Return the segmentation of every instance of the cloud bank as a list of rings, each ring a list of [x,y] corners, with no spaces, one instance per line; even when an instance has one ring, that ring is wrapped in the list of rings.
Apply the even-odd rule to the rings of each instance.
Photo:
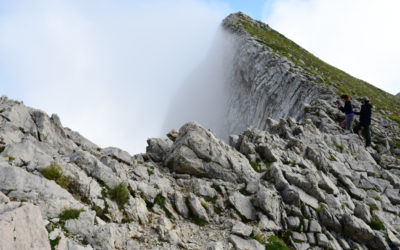
[[[265,5],[263,21],[267,23],[300,45],[325,61],[351,74],[385,90],[393,94],[400,92],[400,34],[397,30],[400,23],[400,16],[397,12],[400,8],[400,1],[396,0],[338,0],[332,1],[310,0],[272,0]]]
[[[158,137],[170,103],[177,90],[187,77],[205,57],[214,38],[221,20],[229,13],[228,7],[209,1],[188,0],[110,1],[95,0],[81,1],[75,0],[65,1],[26,1],[3,2],[4,10],[0,17],[0,93],[23,101],[28,105],[42,109],[47,112],[59,114],[64,125],[72,128],[102,146],[117,146],[125,149],[132,153],[144,152],[147,137]]]

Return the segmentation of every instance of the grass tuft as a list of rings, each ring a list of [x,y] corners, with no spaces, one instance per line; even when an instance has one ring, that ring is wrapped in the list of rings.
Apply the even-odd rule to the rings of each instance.
[[[82,209],[67,209],[63,211],[62,212],[59,216],[60,220],[64,221],[68,220],[75,219],[79,218],[80,213],[84,210]]]
[[[129,191],[125,183],[120,183],[113,188],[109,190],[109,194],[111,199],[115,201],[118,205],[121,210],[127,202],[129,198]]]
[[[60,166],[59,166],[54,163],[53,163],[47,167],[41,169],[40,171],[42,175],[46,178],[50,180],[53,180],[64,189],[68,189],[68,188],[72,183],[72,182],[69,177],[64,176],[61,170]]]

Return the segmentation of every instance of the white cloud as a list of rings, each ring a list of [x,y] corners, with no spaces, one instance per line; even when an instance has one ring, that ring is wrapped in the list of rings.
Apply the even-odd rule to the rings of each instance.
[[[219,23],[228,12],[228,8],[210,1],[188,0],[112,1],[80,0],[62,1],[25,1],[8,2],[11,7],[0,18],[0,61],[1,77],[8,80],[0,85],[0,92],[22,100],[28,105],[42,109],[47,112],[59,114],[64,125],[76,130],[102,146],[117,146],[134,153],[143,152],[148,137],[158,137],[171,99],[186,77],[204,58],[216,33]]]
[[[275,29],[282,33],[323,60],[351,74],[385,90],[393,94],[400,92],[400,34],[398,30],[400,23],[400,16],[397,12],[400,8],[400,1],[396,0],[337,0],[333,1],[323,0],[275,0],[265,7],[263,21],[269,24]]]

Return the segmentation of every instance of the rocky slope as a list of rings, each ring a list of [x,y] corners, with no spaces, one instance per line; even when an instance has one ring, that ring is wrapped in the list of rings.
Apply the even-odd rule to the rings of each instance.
[[[386,146],[386,150],[365,149],[357,135],[343,134],[332,119],[320,110],[308,111],[309,118],[300,123],[292,118],[277,120],[268,119],[264,132],[253,127],[238,135],[231,135],[230,146],[215,137],[211,131],[196,123],[187,123],[167,139],[149,139],[147,153],[133,156],[117,148],[101,149],[75,132],[63,127],[55,114],[49,117],[41,111],[26,107],[20,102],[10,100],[3,96],[0,100],[1,121],[0,134],[0,226],[0,243],[1,249],[50,249],[50,242],[54,249],[262,249],[310,248],[335,249],[388,249],[399,246],[400,218],[400,165],[399,158],[391,154],[387,144],[374,145],[378,149]],[[332,130],[324,132],[317,128],[315,121],[330,123]]]
[[[242,43],[235,60],[239,82],[232,80],[230,129],[241,130],[237,135],[230,135],[229,145],[216,137],[212,131],[194,122],[188,123],[168,135],[168,139],[149,138],[146,153],[133,156],[118,148],[101,148],[86,139],[78,133],[63,127],[57,115],[49,116],[42,111],[27,107],[21,102],[10,100],[4,96],[0,98],[0,249],[236,249],[396,249],[400,247],[400,149],[399,126],[389,116],[396,118],[394,111],[382,109],[374,118],[373,147],[365,149],[361,138],[353,134],[345,134],[337,122],[343,119],[331,100],[335,99],[335,87],[321,84],[319,80],[260,42],[236,25],[238,20],[248,20],[255,27],[259,24],[240,13],[227,18],[223,25],[239,36]],[[252,58],[253,64],[244,63],[245,58]]]

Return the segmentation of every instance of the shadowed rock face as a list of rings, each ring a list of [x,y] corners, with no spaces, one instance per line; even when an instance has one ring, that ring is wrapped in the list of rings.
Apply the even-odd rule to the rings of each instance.
[[[384,116],[376,115],[372,123],[373,147],[365,148],[362,138],[354,134],[346,134],[337,122],[344,118],[333,102],[335,95],[331,90],[316,84],[316,80],[244,33],[235,24],[237,14],[226,18],[223,26],[238,37],[239,50],[235,52],[227,118],[221,117],[224,127],[220,134],[227,135],[233,131],[242,130],[229,138],[229,146],[210,130],[196,122],[186,123],[169,138],[150,138],[145,153],[132,156],[121,149],[110,147],[102,149],[76,132],[63,127],[58,116],[45,113],[3,96],[0,100],[0,248],[11,249],[50,249],[49,240],[60,249],[245,249],[275,249],[286,245],[295,249],[307,249],[311,247],[334,249],[387,249],[400,247],[400,149],[399,126]],[[358,109],[360,103],[353,101]]]

